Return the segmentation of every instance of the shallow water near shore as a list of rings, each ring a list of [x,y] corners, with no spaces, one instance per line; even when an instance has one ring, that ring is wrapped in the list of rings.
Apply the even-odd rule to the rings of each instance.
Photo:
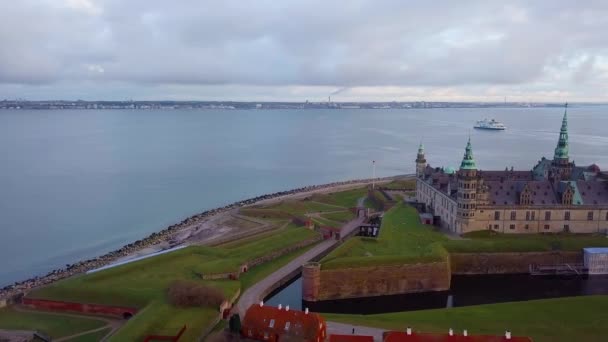
[[[477,165],[482,169],[502,169],[513,166],[517,169],[529,169],[543,156],[552,157],[563,112],[562,108],[494,109],[352,110],[150,110],[74,110],[0,111],[0,287],[83,259],[95,257],[160,230],[193,214],[247,198],[303,186],[372,176],[371,161],[376,160],[378,177],[413,172],[416,149],[420,139],[424,141],[428,161],[435,166],[458,166],[470,130]],[[574,107],[569,108],[571,157],[579,164],[597,163],[601,168],[608,168],[608,123],[608,106]],[[510,127],[504,133],[471,130],[475,120],[493,116]]]
[[[452,282],[450,291],[427,292],[419,293],[324,301],[316,302],[306,302],[301,300],[302,282],[301,277],[297,277],[291,282],[271,293],[266,299],[266,304],[274,306],[281,304],[300,311],[304,306],[315,312],[361,314],[371,314],[467,306],[539,299],[592,295],[608,295],[608,276],[570,277],[551,277],[516,274],[517,275],[487,275],[465,276],[452,276]]]

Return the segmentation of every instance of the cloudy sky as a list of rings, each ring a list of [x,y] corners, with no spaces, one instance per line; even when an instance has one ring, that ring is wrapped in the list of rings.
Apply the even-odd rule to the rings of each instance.
[[[319,101],[331,94],[336,101],[442,100],[455,101],[503,101],[505,95],[509,101],[608,101],[608,1],[449,1],[313,0],[303,1],[191,0],[3,0],[0,4],[0,99],[97,99],[256,100]]]

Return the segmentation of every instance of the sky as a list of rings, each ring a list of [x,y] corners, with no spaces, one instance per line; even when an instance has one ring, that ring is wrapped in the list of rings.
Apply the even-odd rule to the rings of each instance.
[[[531,1],[499,1],[309,0],[305,1],[221,0],[2,0],[0,8],[0,99],[167,100],[308,101],[325,101],[330,94],[333,101],[505,101],[530,102],[608,102],[608,1],[563,0]]]

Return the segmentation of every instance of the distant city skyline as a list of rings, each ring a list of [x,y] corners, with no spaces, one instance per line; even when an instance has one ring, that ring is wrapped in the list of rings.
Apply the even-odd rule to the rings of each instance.
[[[259,101],[322,102],[330,96],[337,102],[436,101],[465,102],[528,102],[608,102],[608,34],[608,1],[513,1],[509,2],[459,1],[414,2],[361,0],[357,1],[182,1],[138,0],[126,2],[115,0],[24,0],[0,2],[0,99],[53,100],[126,100]]]

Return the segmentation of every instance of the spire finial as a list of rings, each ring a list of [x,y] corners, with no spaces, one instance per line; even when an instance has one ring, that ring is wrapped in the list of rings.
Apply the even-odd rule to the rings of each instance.
[[[555,150],[554,159],[568,160],[568,130],[567,109],[568,103],[566,102],[564,106],[564,114],[561,127],[560,132],[559,138],[557,146]]]
[[[471,141],[469,136],[467,144],[465,149],[465,153],[460,167],[462,169],[467,169],[471,170],[472,169],[476,169],[476,165],[475,161],[473,157]]]

